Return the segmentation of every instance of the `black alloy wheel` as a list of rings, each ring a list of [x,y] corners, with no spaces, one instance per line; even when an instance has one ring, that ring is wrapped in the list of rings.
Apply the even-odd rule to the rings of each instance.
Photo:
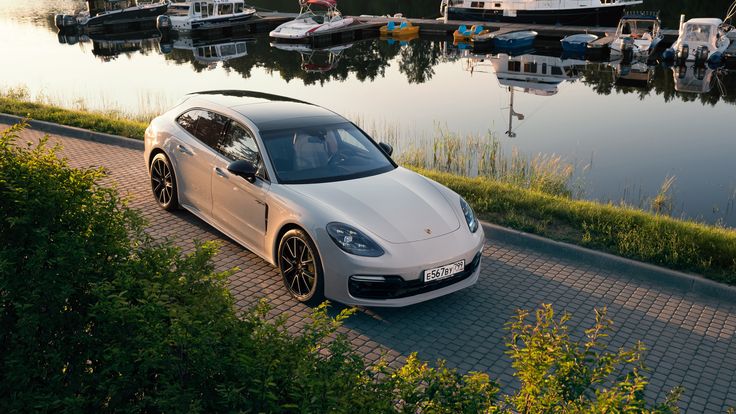
[[[175,173],[168,159],[165,154],[159,153],[153,159],[151,163],[150,172],[152,190],[158,204],[165,210],[175,210],[178,206],[178,200]]]
[[[311,306],[319,305],[324,299],[323,272],[321,262],[315,246],[307,234],[299,229],[294,229],[287,232],[281,239],[278,252],[278,264],[285,285],[290,294],[299,301]]]

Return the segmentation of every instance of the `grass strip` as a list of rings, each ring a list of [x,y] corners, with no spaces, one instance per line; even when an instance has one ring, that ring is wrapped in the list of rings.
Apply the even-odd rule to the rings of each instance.
[[[673,269],[694,272],[720,282],[736,285],[736,230],[707,225],[673,218],[628,207],[554,196],[483,178],[470,178],[428,170],[413,168],[418,172],[452,189],[461,195],[470,203],[481,218],[501,225],[629,258]]]
[[[98,132],[122,136],[142,140],[148,123],[113,116],[109,114],[65,109],[50,105],[19,100],[0,96],[0,113],[4,113],[23,117],[27,117],[31,119],[50,122],[87,129]]]

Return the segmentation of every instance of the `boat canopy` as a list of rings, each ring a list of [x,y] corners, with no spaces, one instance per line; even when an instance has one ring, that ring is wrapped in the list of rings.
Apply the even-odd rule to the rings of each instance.
[[[334,0],[300,0],[301,5],[312,5],[321,6],[329,8],[332,7],[336,7],[338,1]]]
[[[637,12],[630,12],[623,15],[621,20],[659,20],[659,12],[643,11]]]

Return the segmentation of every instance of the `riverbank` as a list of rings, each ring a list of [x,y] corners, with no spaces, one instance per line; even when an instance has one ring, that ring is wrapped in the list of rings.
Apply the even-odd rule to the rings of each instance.
[[[736,230],[676,219],[632,208],[556,196],[485,178],[471,178],[415,168],[419,172],[449,187],[467,199],[481,218],[504,226],[646,262],[674,269],[697,273],[714,280],[736,285]],[[6,113],[138,139],[142,139],[146,126],[144,122],[116,118],[105,114],[71,110],[4,97],[0,97],[0,113]]]

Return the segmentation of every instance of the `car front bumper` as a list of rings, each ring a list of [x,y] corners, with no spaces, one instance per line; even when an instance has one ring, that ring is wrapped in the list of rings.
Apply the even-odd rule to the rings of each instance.
[[[324,271],[325,289],[325,296],[330,299],[348,305],[355,305],[373,307],[400,307],[418,303],[446,295],[470,286],[476,283],[480,273],[485,238],[482,225],[476,233],[470,233],[466,227],[445,235],[421,241],[400,244],[380,243],[386,252],[383,256],[375,258],[357,256],[346,253],[336,246],[325,230],[316,230],[316,236]],[[465,271],[445,279],[431,282],[423,282],[424,271],[430,269],[454,263],[461,260],[465,260]],[[383,281],[366,281],[366,279],[383,277]],[[357,276],[363,280],[355,281],[352,276]]]

